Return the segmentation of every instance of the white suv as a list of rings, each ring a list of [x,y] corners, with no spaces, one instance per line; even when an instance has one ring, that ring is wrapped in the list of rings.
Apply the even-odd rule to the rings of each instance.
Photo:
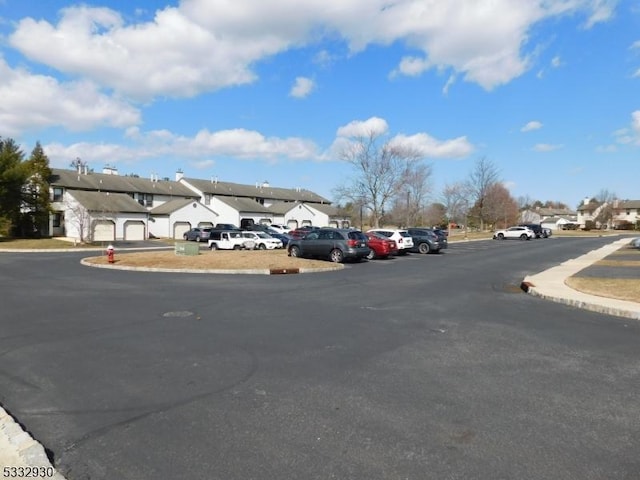
[[[255,242],[255,248],[260,250],[269,249],[276,249],[283,248],[283,244],[281,240],[276,238],[272,237],[266,233],[262,232],[250,231],[242,231],[242,236],[246,239]]]
[[[406,254],[409,250],[413,248],[414,244],[413,239],[407,230],[399,229],[395,229],[377,228],[367,231],[370,232],[375,232],[383,235],[395,241],[397,245],[398,249],[398,255],[402,255]]]

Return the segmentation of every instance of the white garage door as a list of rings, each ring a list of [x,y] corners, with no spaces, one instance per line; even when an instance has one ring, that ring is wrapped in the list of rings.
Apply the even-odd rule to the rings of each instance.
[[[124,240],[134,241],[145,240],[145,226],[143,222],[137,221],[126,221],[124,227]]]
[[[192,228],[188,222],[175,222],[174,225],[173,229],[174,235],[174,239],[181,239],[183,238],[183,234]]]
[[[102,241],[106,241],[110,242],[115,240],[115,226],[114,222],[107,220],[98,220],[94,223],[93,234],[93,241],[99,242]]]

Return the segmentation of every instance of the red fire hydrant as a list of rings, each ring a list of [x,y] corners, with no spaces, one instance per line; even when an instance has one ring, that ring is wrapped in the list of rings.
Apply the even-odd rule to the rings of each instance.
[[[114,247],[111,245],[110,244],[107,248],[107,252],[108,262],[109,263],[111,264],[115,262],[114,255],[114,251],[115,253]]]

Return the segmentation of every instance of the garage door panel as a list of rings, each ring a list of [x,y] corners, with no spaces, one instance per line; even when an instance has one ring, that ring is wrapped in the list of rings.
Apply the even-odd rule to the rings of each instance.
[[[144,223],[139,221],[129,221],[125,223],[124,230],[124,240],[135,241],[145,240],[145,233],[146,231]]]
[[[93,230],[93,241],[108,241],[110,242],[115,240],[115,226],[114,222],[106,220],[99,220],[94,223]]]
[[[185,232],[186,233],[189,229],[190,231],[191,225],[187,222],[175,222],[174,225],[173,229],[174,235],[174,239],[182,239]]]

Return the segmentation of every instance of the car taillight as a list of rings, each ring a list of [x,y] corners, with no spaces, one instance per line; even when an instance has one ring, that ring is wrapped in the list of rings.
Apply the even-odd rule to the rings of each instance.
[[[349,239],[347,242],[347,245],[350,247],[356,247],[358,245],[358,241],[353,239]]]

